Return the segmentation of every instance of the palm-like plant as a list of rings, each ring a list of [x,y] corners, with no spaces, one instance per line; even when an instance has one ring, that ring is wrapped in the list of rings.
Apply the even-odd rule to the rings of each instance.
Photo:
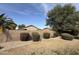
[[[6,20],[5,24],[5,28],[9,29],[10,30],[14,30],[16,28],[17,24],[15,24],[13,20],[10,18],[6,18],[9,20]]]
[[[6,14],[1,14],[0,17],[0,26],[2,29],[3,31],[4,29],[4,25],[6,18],[4,15]]]
[[[5,14],[1,14],[0,17],[0,27],[4,28],[3,29],[4,32],[6,28],[7,29],[10,29],[11,30],[15,29],[17,25],[16,26],[16,22],[15,24],[14,21],[10,18],[5,17]]]
[[[13,39],[11,37],[8,30],[12,30],[16,28],[17,25],[15,24],[14,21],[10,18],[5,17],[5,14],[2,14],[0,15],[0,26],[2,28],[3,32],[6,35],[6,38],[7,38],[6,40],[7,42],[8,38]],[[9,29],[7,30],[7,29]]]

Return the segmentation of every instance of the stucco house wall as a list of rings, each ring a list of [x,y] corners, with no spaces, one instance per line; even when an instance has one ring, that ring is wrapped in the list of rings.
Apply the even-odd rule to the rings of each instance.
[[[40,38],[43,39],[43,34],[44,32],[49,32],[51,37],[53,35],[54,31],[52,31],[48,29],[44,29],[44,30],[36,30],[34,29],[34,30],[9,30],[9,32],[5,34],[5,33],[0,33],[0,42],[8,42],[8,41],[22,41],[20,40],[20,35],[21,33],[29,33],[31,35],[33,32],[38,32],[40,34]],[[31,27],[32,28],[32,27]],[[34,31],[35,30],[35,31]]]
[[[37,30],[40,29],[32,25],[30,25],[26,27],[25,26],[24,30]]]

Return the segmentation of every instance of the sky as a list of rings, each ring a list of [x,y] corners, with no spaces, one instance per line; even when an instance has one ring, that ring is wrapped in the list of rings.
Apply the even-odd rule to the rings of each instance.
[[[41,29],[46,27],[45,24],[46,24],[47,12],[53,8],[54,8],[55,4],[56,5],[58,4],[48,3],[0,3],[0,14],[2,12],[6,14],[6,16],[12,18],[15,23],[19,25],[20,24],[25,24],[26,26],[31,25],[33,25],[39,28],[41,28]],[[76,6],[77,10],[79,10],[79,4],[74,4],[72,5]]]

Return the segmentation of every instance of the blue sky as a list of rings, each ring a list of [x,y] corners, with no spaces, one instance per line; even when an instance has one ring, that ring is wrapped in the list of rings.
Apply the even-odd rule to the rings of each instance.
[[[38,4],[40,3],[24,3],[26,4],[22,3],[24,4],[20,3],[15,3],[17,4],[13,3],[3,3],[5,4],[0,4],[0,12],[3,12],[7,14],[5,15],[13,19],[15,22],[16,23],[19,25],[20,24],[25,24],[26,26],[31,25],[33,25],[39,28],[45,28],[46,26],[45,27],[45,23],[47,16],[47,12],[56,5],[58,4],[52,4],[54,3],[51,4],[47,3],[49,4],[43,3]],[[72,4],[76,6],[77,10],[79,10],[79,4]]]

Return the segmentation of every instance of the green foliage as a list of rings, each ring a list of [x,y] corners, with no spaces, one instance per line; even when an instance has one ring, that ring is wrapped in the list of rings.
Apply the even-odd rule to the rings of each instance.
[[[4,26],[3,25],[5,21],[6,17],[4,15],[6,14],[1,14],[0,17],[0,26]]]
[[[10,30],[15,30],[17,25],[10,17],[8,20],[6,20],[5,24],[4,22],[4,27]]]
[[[25,25],[23,24],[19,25],[18,24],[18,28],[21,30],[25,28]]]
[[[48,39],[50,38],[50,33],[46,32],[44,33],[43,34],[43,38]]]
[[[75,39],[79,39],[79,36],[75,36]]]
[[[49,11],[47,15],[48,15],[48,19],[46,21],[46,25],[50,26],[51,28],[57,32],[61,33],[60,34],[64,32],[69,33],[73,35],[76,34],[77,35],[79,31],[79,14],[78,10],[77,12],[74,5],[73,7],[71,4],[67,4],[63,6],[59,5],[55,6],[52,10]],[[73,33],[73,31],[74,31],[74,32]]]
[[[34,32],[33,31],[32,36],[33,41],[40,41],[40,34],[38,32]]]
[[[61,35],[62,39],[69,40],[75,39],[74,38],[74,36],[67,33],[62,33]]]
[[[11,30],[16,28],[17,24],[15,23],[14,22],[11,18],[9,18],[5,17],[5,14],[4,13],[0,15],[0,26],[2,26],[4,30],[5,29],[11,29]]]
[[[58,37],[59,36],[59,32],[58,34],[57,32],[53,34],[53,38]]]
[[[79,35],[75,36],[74,35],[75,39],[79,39]]]
[[[23,41],[28,41],[32,39],[29,33],[21,33],[20,36],[20,40]]]

